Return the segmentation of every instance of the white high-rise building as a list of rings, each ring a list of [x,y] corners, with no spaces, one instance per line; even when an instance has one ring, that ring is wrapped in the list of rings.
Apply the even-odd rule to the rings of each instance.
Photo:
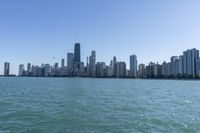
[[[19,71],[18,76],[23,76],[23,72],[26,70],[24,70],[24,66],[25,65],[21,64],[19,66]]]
[[[116,62],[116,77],[118,78],[122,78],[126,77],[126,63],[124,62]]]
[[[197,75],[197,68],[199,56],[199,50],[193,49],[192,50],[192,75]]]
[[[187,75],[187,51],[184,51],[183,54],[183,74],[186,75]]]
[[[177,59],[178,61],[178,56],[172,56],[171,59],[171,75],[174,75],[175,77],[176,73],[176,66],[174,65],[176,65],[175,61],[176,62]]]
[[[179,73],[182,77],[183,73],[183,56],[179,56],[179,64],[178,67],[179,65],[178,71],[178,75]]]
[[[164,61],[162,64],[162,75],[164,76],[168,76],[168,66],[166,62]]]
[[[199,50],[193,49],[189,49],[191,50],[184,51],[183,54],[183,71],[185,75],[197,75],[197,67],[199,56]]]
[[[89,64],[90,72],[90,76],[95,77],[96,75],[96,52],[94,51],[92,51],[91,54],[89,61],[90,61]]]
[[[130,77],[137,78],[137,56],[135,55],[131,55],[130,58]]]
[[[138,75],[140,78],[144,78],[145,76],[145,65],[143,64],[139,64],[138,67]]]

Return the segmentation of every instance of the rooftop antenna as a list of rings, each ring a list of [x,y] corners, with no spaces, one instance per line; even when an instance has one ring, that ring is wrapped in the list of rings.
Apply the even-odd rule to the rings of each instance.
[[[76,34],[75,36],[75,43],[77,43],[78,42],[78,38]]]
[[[77,36],[76,34],[75,36],[75,43],[80,43],[80,41]]]

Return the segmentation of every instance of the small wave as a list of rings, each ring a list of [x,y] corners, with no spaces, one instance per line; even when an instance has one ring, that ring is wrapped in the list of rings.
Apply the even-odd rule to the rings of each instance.
[[[185,100],[186,103],[193,103],[193,102],[189,100]]]

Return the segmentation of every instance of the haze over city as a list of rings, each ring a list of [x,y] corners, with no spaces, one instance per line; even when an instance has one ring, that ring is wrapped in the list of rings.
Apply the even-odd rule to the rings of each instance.
[[[56,61],[60,63],[61,58],[67,58],[67,52],[73,52],[75,42],[81,42],[81,60],[85,62],[87,56],[89,56],[92,50],[96,50],[96,55],[97,61],[104,61],[108,64],[113,57],[116,56],[118,60],[122,60],[129,64],[129,56],[132,54],[136,54],[138,58],[138,63],[143,63],[147,64],[151,61],[162,63],[164,60],[169,61],[170,57],[174,55],[180,55],[184,50],[194,48],[200,49],[199,41],[200,25],[200,16],[199,11],[200,1],[196,0],[186,1],[188,0],[164,1],[154,0],[150,1],[144,0],[140,1],[124,0],[126,1],[114,0],[103,0],[99,1],[87,0],[87,2],[79,0],[77,1],[67,1],[61,0],[57,1],[51,0],[36,0],[27,2],[26,0],[22,0],[16,1],[12,0],[4,1],[6,0],[0,2],[0,15],[1,19],[0,24],[0,44],[1,48],[0,57],[0,74],[3,74],[3,62],[11,62],[11,73],[18,74],[18,65],[22,63],[26,64],[29,62],[39,65],[43,63],[48,63],[53,65]]]

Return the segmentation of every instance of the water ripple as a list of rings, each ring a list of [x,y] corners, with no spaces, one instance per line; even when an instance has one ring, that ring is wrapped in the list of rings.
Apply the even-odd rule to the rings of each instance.
[[[200,82],[196,81],[188,81],[156,80],[141,80],[119,79],[95,79],[65,78],[0,78],[0,133],[36,133],[40,132],[45,133],[58,133],[62,132],[77,133],[116,133],[120,132],[127,133],[158,133],[162,132],[167,133],[198,133],[200,130],[200,89],[199,91]]]

